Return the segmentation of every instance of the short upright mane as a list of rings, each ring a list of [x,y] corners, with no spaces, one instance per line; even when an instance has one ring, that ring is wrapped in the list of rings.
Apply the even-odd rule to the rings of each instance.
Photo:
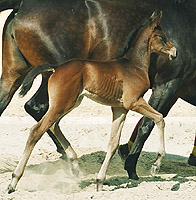
[[[133,47],[136,41],[138,35],[140,31],[141,30],[145,27],[152,21],[151,17],[150,17],[143,19],[140,24],[136,25],[134,29],[130,32],[122,48],[121,47],[116,57],[117,59],[122,57],[126,54],[129,49]]]

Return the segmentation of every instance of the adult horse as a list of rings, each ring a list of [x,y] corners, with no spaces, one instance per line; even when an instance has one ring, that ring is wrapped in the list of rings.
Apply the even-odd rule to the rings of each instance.
[[[107,60],[116,57],[119,45],[124,41],[127,35],[140,20],[150,15],[154,9],[162,10],[164,16],[162,20],[161,25],[170,39],[177,48],[179,56],[175,61],[169,62],[161,56],[154,55],[152,59],[149,73],[153,92],[149,102],[151,106],[162,113],[166,116],[171,106],[172,102],[179,97],[195,105],[195,101],[196,97],[192,91],[195,87],[195,56],[196,52],[194,45],[196,38],[195,34],[196,20],[195,21],[196,3],[194,0],[189,0],[179,3],[173,0],[115,0],[111,1],[107,0],[76,0],[72,1],[60,0],[24,0],[20,5],[19,12],[14,11],[9,17],[6,22],[3,38],[3,67],[0,85],[0,114],[5,110],[13,95],[20,85],[29,70],[34,66],[47,63],[52,64],[59,64],[71,58],[91,58],[99,60]],[[137,178],[135,167],[140,153],[144,143],[153,128],[154,124],[151,120],[144,118],[141,128],[139,130],[139,136],[135,142],[125,165],[125,168],[128,172],[130,178]],[[42,84],[37,92],[25,106],[27,112],[33,116],[36,120],[40,119],[48,109],[47,77],[43,77]],[[75,157],[76,155],[70,145],[67,151],[70,157]]]

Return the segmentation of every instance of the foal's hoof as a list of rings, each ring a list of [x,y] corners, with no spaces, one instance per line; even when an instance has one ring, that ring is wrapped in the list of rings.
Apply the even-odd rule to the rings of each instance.
[[[73,176],[75,176],[77,178],[81,177],[80,176],[80,171],[77,169],[72,168],[72,170],[71,168]]]
[[[156,165],[152,165],[151,170],[151,175],[154,176],[156,175],[159,170],[159,169]]]
[[[97,192],[104,190],[103,189],[103,182],[99,179],[96,180],[97,186]]]
[[[129,152],[128,143],[125,144],[121,145],[120,145],[118,149],[118,153],[122,160],[125,161],[127,159]]]
[[[191,153],[188,160],[188,164],[194,166],[196,166],[196,157],[192,154]]]
[[[12,194],[10,193],[15,192],[15,190],[10,184],[7,189],[8,194]]]

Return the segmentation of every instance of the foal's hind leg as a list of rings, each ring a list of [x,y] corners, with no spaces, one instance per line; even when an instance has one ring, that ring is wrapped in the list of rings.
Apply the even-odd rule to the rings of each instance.
[[[63,91],[65,95],[62,95],[59,93],[60,89],[60,85],[56,87],[56,90],[52,90],[51,95],[52,96],[50,100],[50,107],[48,111],[44,117],[31,129],[22,157],[15,170],[14,171],[10,185],[8,187],[8,193],[15,191],[16,186],[23,173],[31,153],[34,147],[39,140],[42,136],[54,123],[58,122],[63,116],[69,112],[76,106],[81,102],[82,97],[78,98],[79,94],[79,90],[78,89],[76,93],[72,86],[72,90],[70,90],[72,84],[68,84],[65,86],[64,84],[64,91]],[[54,132],[59,140],[59,141],[65,149],[66,150],[68,141],[62,135],[57,123],[57,126],[54,126]],[[66,89],[68,90],[70,95],[66,95],[67,94]],[[76,83],[76,90],[78,85]]]
[[[72,147],[69,142],[65,137],[60,129],[59,125],[59,121],[55,123],[50,129],[55,136],[56,137],[63,148],[66,154],[68,159],[71,163],[73,175],[74,173],[77,177],[79,174],[79,167],[77,158],[77,154],[76,153]],[[80,95],[77,99],[77,100],[74,105],[71,109],[67,110],[65,114],[67,114],[73,110],[75,108],[79,106],[83,98],[83,95]]]
[[[12,24],[11,22],[6,26],[4,27],[5,29],[3,36],[3,43],[2,66],[2,75],[0,81],[0,115],[2,114],[11,100],[15,92],[19,87],[30,68],[30,65],[27,63],[19,49],[12,35]],[[25,107],[26,111],[31,115],[38,121],[41,119],[46,112],[48,108],[48,103],[47,84],[45,84],[45,90],[42,85],[38,91],[39,95],[35,94],[33,100],[28,102]],[[53,140],[57,147],[58,151],[64,155],[65,153],[53,134],[49,131],[50,138],[51,136]],[[9,21],[11,17],[9,15],[9,19],[6,21]]]
[[[22,176],[24,172],[25,168],[26,165],[32,152],[34,147],[39,140],[47,129],[51,127],[54,122],[60,117],[60,114],[57,114],[51,110],[35,125],[34,125],[30,132],[29,136],[27,140],[25,148],[22,156],[17,166],[12,175],[12,179],[11,182],[8,187],[8,193],[14,192],[17,184],[19,180]]]
[[[157,158],[155,162],[152,167],[151,174],[154,175],[156,171],[156,170],[160,168],[161,162],[165,155],[165,148],[164,133],[165,121],[164,123],[163,115],[154,109],[141,97],[137,102],[135,102],[131,110],[135,111],[153,120],[157,126],[158,128],[160,140],[160,143]]]
[[[72,147],[69,142],[65,137],[61,131],[59,126],[59,122],[57,123],[55,123],[50,129],[50,130],[53,129],[53,131],[52,131],[62,146],[67,156],[68,160],[69,161],[71,162],[72,170],[73,174],[77,176],[79,175],[79,167],[77,158],[77,154],[76,153]]]
[[[32,116],[36,121],[39,121],[47,111],[49,106],[48,99],[48,89],[47,91],[48,85],[48,78],[44,77],[42,78],[42,82],[38,90],[37,91],[29,101],[25,103],[25,108],[26,112]],[[58,151],[61,155],[62,153],[62,158],[66,159],[66,154],[63,148],[55,136],[55,135],[52,131],[54,130],[50,129],[52,130],[47,130],[47,132],[48,134],[55,144],[57,148],[57,153]]]
[[[103,183],[105,179],[106,175],[106,172],[110,161],[112,157],[116,151],[118,147],[121,133],[123,127],[127,112],[128,112],[126,109],[122,108],[112,108],[113,116],[113,120],[112,124],[111,133],[108,145],[107,153],[105,159],[97,176],[97,191],[101,191],[103,187]]]

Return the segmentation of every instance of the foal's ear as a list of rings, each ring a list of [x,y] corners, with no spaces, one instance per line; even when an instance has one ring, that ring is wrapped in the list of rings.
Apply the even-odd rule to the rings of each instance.
[[[162,16],[162,11],[157,12],[159,11],[154,11],[151,16],[150,19],[151,17],[151,21],[150,25],[152,30],[154,30],[155,27],[158,26],[161,20]]]

